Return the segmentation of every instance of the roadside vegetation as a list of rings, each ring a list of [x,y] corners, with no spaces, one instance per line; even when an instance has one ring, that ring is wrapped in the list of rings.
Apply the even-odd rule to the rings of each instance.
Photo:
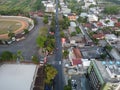
[[[0,55],[0,62],[5,62],[14,61],[18,61],[16,60],[21,61],[25,60],[24,59],[21,51],[19,50],[15,53],[13,53],[9,51],[3,51]]]

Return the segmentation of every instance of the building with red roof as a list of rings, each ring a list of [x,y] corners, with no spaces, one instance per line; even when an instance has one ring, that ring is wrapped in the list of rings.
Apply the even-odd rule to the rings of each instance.
[[[104,39],[105,37],[105,35],[101,33],[97,34],[95,34],[94,33],[93,38],[98,39]]]
[[[116,27],[120,27],[120,22],[118,22],[116,23],[115,24]]]

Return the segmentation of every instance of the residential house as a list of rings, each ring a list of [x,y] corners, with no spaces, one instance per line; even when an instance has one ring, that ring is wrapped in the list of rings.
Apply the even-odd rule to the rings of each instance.
[[[83,17],[84,18],[88,16],[88,14],[84,12],[83,11],[80,15],[80,17]]]
[[[96,5],[96,4],[95,0],[84,0],[85,5],[84,6],[85,8],[89,8],[89,7],[91,4]]]
[[[45,7],[46,7],[45,13],[46,12],[56,12],[54,3],[47,3]]]
[[[106,41],[111,45],[112,43],[116,43],[118,40],[117,36],[114,34],[106,34],[105,37]]]
[[[100,40],[98,39],[104,39],[105,37],[105,35],[101,33],[97,33],[99,34],[93,34],[93,38]]]
[[[77,17],[75,13],[72,13],[68,14],[68,19],[72,21],[74,21],[78,18]]]
[[[67,14],[71,13],[71,9],[70,9],[66,7],[62,7],[61,10],[61,11],[63,14]]]
[[[77,65],[82,64],[81,58],[82,58],[81,52],[80,51],[77,47],[73,47],[73,49],[72,47],[69,53],[69,59],[71,63],[72,66],[76,66]]]
[[[88,21],[91,22],[98,21],[98,17],[96,15],[92,14],[93,15],[88,15]]]

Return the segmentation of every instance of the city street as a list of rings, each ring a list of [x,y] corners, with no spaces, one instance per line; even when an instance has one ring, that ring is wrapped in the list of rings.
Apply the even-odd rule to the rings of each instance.
[[[43,21],[42,23],[42,18],[40,17],[36,17],[36,19],[38,23],[39,24],[35,25],[35,28],[34,26],[33,31],[32,29],[26,37],[25,38],[27,39],[17,42],[15,42],[9,45],[0,45],[0,53],[2,53],[4,51],[9,51],[15,53],[19,50],[21,51],[23,56],[25,60],[31,60],[31,56],[34,55],[36,55],[38,51],[38,49],[36,43],[36,38],[37,38],[40,27],[44,26]]]

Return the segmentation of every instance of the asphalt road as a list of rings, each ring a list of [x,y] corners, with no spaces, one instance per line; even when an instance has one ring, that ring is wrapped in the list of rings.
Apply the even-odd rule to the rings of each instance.
[[[59,63],[58,64],[54,64],[54,66],[58,71],[58,73],[55,78],[55,85],[54,90],[63,90],[64,83],[63,79],[63,75],[62,64],[62,48],[60,34],[59,28],[58,15],[58,0],[56,0],[56,8],[55,21],[56,25],[55,36],[56,44],[55,42],[56,47],[55,54],[55,61]]]
[[[36,54],[37,56],[38,52],[38,49],[36,43],[36,38],[37,38],[40,27],[44,26],[43,21],[42,23],[42,18],[40,17],[36,17],[36,19],[38,23],[36,26],[35,24],[35,26],[29,33],[26,37],[27,38],[23,40],[18,42],[15,42],[9,45],[0,45],[0,53],[2,53],[4,51],[9,51],[15,53],[19,50],[22,51],[22,54],[25,60],[31,60],[31,56]]]

